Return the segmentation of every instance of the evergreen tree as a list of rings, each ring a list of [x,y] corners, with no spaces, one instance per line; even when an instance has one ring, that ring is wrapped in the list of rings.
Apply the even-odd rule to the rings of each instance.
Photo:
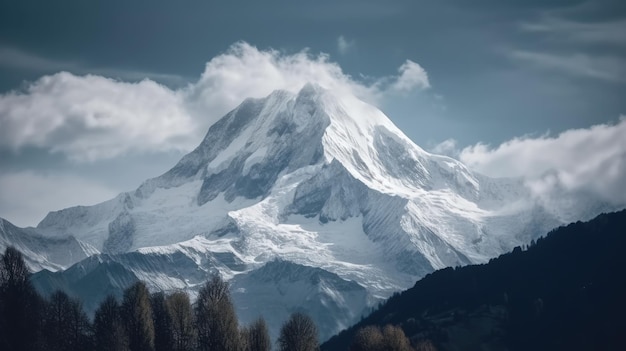
[[[175,292],[166,298],[166,304],[167,310],[172,322],[173,351],[182,351],[191,350],[195,344],[195,336],[193,312],[189,297],[185,292],[181,291],[179,292]]]
[[[150,302],[150,298],[148,290],[143,282],[137,282],[125,290],[121,308],[122,316],[125,326],[125,330],[128,337],[130,351],[154,351],[154,342],[155,340],[154,327]]]
[[[278,341],[279,351],[315,351],[319,350],[318,333],[316,325],[310,317],[302,313],[297,312],[292,314],[289,320],[282,325]]]
[[[198,340],[198,350],[202,351],[207,350],[238,351],[239,347],[239,334],[237,318],[230,297],[228,284],[221,279],[218,275],[216,275],[200,289],[195,309]]]
[[[30,275],[22,255],[19,251],[12,247],[7,247],[3,255],[0,255],[0,350],[40,350],[41,310],[44,303],[36,292],[29,279]]]
[[[70,298],[67,294],[61,291],[55,291],[51,296],[44,309],[43,318],[43,333],[46,350],[53,351],[78,351],[91,349],[91,327],[87,316],[82,309],[82,305],[78,300]]]
[[[171,351],[174,345],[172,331],[172,320],[166,306],[166,300],[163,292],[158,292],[151,295],[150,299],[151,303],[153,324],[154,324],[155,340],[155,351]]]
[[[128,340],[124,330],[121,315],[120,307],[117,301],[113,296],[109,295],[99,306],[95,313],[93,329],[94,329],[94,334],[95,350],[100,351],[129,351]]]

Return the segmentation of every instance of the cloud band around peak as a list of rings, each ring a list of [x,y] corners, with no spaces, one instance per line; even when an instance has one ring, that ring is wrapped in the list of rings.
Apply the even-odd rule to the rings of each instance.
[[[383,77],[368,83],[357,80],[347,74],[325,54],[312,55],[306,49],[290,55],[273,49],[261,50],[245,42],[234,43],[226,52],[207,61],[204,71],[197,81],[179,89],[172,89],[148,79],[133,84],[96,75],[78,75],[62,72],[42,77],[22,90],[0,95],[0,146],[18,150],[29,145],[64,154],[74,161],[94,161],[122,156],[129,153],[148,153],[174,150],[187,151],[195,147],[211,124],[248,97],[262,97],[278,89],[297,91],[308,82],[314,82],[339,94],[351,94],[371,103],[378,104],[388,96],[430,87],[425,69],[408,59],[401,67],[397,76]]]

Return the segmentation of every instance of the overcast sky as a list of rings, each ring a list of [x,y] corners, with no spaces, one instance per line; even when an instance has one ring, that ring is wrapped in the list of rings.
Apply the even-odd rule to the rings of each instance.
[[[544,174],[556,175],[560,185],[592,192],[611,201],[624,201],[626,185],[626,59],[626,3],[622,0],[534,0],[506,1],[496,0],[384,1],[380,0],[266,1],[122,1],[90,2],[75,0],[61,1],[0,1],[0,216],[22,226],[37,224],[48,211],[75,205],[96,203],[137,187],[143,180],[161,174],[198,143],[210,125],[247,96],[262,97],[274,89],[297,90],[306,80],[356,95],[382,109],[414,142],[428,150],[457,157],[477,171],[493,176],[525,176],[550,184]]]

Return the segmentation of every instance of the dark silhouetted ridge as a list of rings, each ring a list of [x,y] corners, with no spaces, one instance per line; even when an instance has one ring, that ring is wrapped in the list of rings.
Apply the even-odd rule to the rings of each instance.
[[[586,223],[577,222],[557,229],[523,249],[518,247],[511,252],[491,260],[488,264],[444,269],[428,275],[409,289],[392,297],[377,310],[357,324],[329,340],[322,346],[322,350],[348,350],[356,331],[367,325],[400,325],[414,345],[428,339],[440,350],[623,350],[626,344],[626,256],[626,210],[619,212],[601,215]]]

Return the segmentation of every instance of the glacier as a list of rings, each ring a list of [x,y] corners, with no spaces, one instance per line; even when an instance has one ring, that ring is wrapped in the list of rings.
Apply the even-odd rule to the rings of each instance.
[[[262,99],[248,99],[211,126],[201,144],[164,174],[146,181],[138,188],[95,206],[80,206],[51,212],[34,228],[19,228],[0,220],[0,249],[12,244],[25,253],[36,286],[46,293],[60,288],[84,299],[86,308],[92,311],[107,292],[119,296],[124,288],[140,278],[153,290],[186,290],[193,297],[204,281],[217,272],[230,282],[238,315],[245,324],[264,314],[273,336],[292,311],[309,312],[321,328],[321,341],[353,323],[379,301],[413,285],[416,280],[439,268],[484,262],[533,239],[566,222],[561,213],[569,213],[568,219],[585,220],[612,208],[599,201],[593,204],[552,206],[534,197],[522,179],[493,179],[472,171],[456,159],[426,152],[407,137],[378,109],[352,96],[340,95],[314,84],[306,84],[299,92],[277,91]]]

